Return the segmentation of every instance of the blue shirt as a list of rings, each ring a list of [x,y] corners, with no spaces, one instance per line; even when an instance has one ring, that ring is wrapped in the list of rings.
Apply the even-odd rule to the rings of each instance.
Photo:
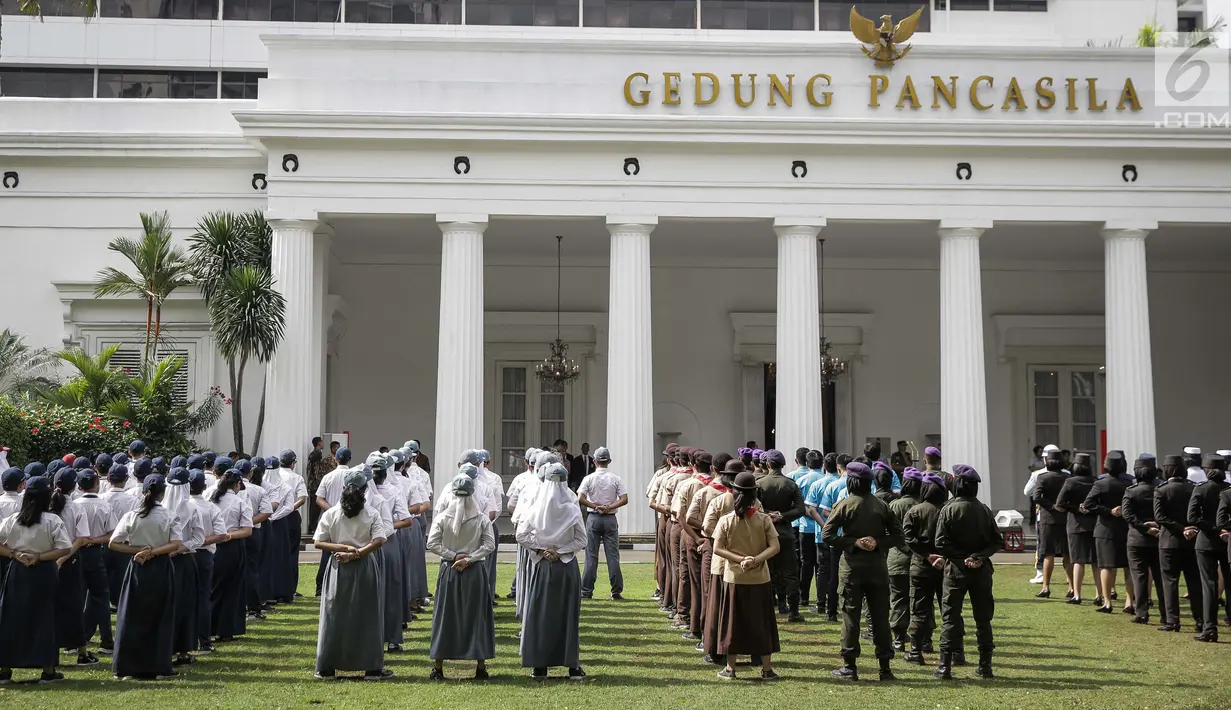
[[[798,484],[798,478],[803,475],[804,475],[810,471],[806,466],[802,466],[797,469],[788,473],[785,473],[786,477],[787,477],[794,481]]]
[[[806,469],[808,470],[796,479],[796,483],[800,490],[802,498],[807,502],[808,494],[815,483],[823,478],[823,471],[818,470]],[[815,532],[815,522],[806,514],[795,520],[792,524],[799,529],[801,533],[811,533]]]
[[[822,500],[829,485],[839,478],[835,473],[823,472],[819,478],[812,482],[805,496],[805,504],[815,508],[819,511],[824,519],[825,515],[821,510]],[[821,533],[820,526],[814,523],[812,528],[819,542]]]
[[[829,512],[836,504],[839,499],[839,494],[846,491],[846,475],[826,474],[832,478],[824,487],[824,491],[819,497],[817,508],[821,513],[823,519],[828,520]],[[819,528],[815,532],[816,538],[818,542],[821,538],[821,531]]]

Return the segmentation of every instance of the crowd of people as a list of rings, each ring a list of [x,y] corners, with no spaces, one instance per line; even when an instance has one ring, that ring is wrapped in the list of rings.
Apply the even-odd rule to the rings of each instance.
[[[1059,559],[1067,585],[1066,604],[1081,605],[1083,584],[1087,569],[1096,570],[1094,611],[1112,615],[1117,599],[1117,572],[1127,571],[1123,610],[1137,624],[1150,624],[1150,610],[1160,601],[1161,631],[1181,632],[1180,578],[1185,578],[1189,608],[1199,642],[1217,642],[1220,605],[1227,624],[1231,625],[1231,592],[1225,583],[1230,578],[1228,544],[1231,534],[1231,486],[1226,479],[1231,450],[1204,455],[1197,447],[1185,447],[1183,455],[1165,455],[1160,468],[1154,455],[1143,453],[1134,460],[1130,476],[1124,451],[1109,451],[1097,476],[1089,454],[1079,453],[1070,456],[1052,444],[1039,450],[1043,466],[1031,474],[1024,491],[1037,508],[1038,574],[1032,582],[1043,584],[1036,597],[1049,599],[1056,563]]]

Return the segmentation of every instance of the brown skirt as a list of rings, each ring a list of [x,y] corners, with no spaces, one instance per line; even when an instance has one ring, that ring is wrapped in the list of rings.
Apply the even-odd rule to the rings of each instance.
[[[723,655],[754,655],[763,656],[778,653],[780,649],[772,583],[750,585],[724,583],[724,597],[720,620],[721,627],[717,651]]]
[[[719,654],[717,649],[723,628],[723,617],[725,593],[725,584],[721,575],[710,574],[709,579],[709,586],[707,594],[702,640],[705,653],[714,656]]]

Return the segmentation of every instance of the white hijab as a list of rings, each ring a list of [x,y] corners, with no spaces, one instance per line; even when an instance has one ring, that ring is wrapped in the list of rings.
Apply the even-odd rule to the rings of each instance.
[[[181,521],[188,521],[190,516],[194,514],[191,505],[190,484],[174,484],[168,483],[166,487],[167,490],[162,504]]]
[[[555,549],[573,541],[573,527],[581,521],[581,512],[577,497],[567,486],[568,471],[561,463],[550,463],[543,468],[544,479],[539,486],[534,499],[518,524],[533,532],[537,544],[544,548]]]
[[[460,536],[462,527],[465,522],[481,515],[477,502],[472,495],[478,482],[464,474],[459,474],[453,481],[450,488],[453,498],[452,504],[440,514],[443,519],[442,524],[452,535],[455,539]]]

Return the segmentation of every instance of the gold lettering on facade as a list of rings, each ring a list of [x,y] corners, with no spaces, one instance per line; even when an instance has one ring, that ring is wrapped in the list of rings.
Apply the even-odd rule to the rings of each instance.
[[[946,85],[940,76],[932,76],[934,98],[932,106],[933,109],[939,109],[942,96],[951,109],[957,109],[957,88],[958,76],[950,76],[950,84]]]
[[[1075,78],[1067,78],[1066,80],[1068,101],[1066,110],[1071,111],[1078,111],[1076,100],[1077,89],[1076,91],[1077,79]]]
[[[624,93],[627,103],[634,106],[646,106],[649,100],[650,90],[643,89],[638,91],[639,99],[634,99],[632,88],[633,79],[639,79],[647,83],[649,79],[648,75],[644,73],[638,72],[629,75],[624,84]]]
[[[719,81],[717,76],[711,73],[702,72],[693,74],[695,85],[695,97],[694,104],[699,106],[712,104],[716,101],[719,95]],[[703,79],[708,81],[712,90],[708,99],[704,98],[702,93]]]
[[[1107,107],[1107,102],[1098,103],[1097,88],[1096,83],[1098,79],[1092,78],[1087,78],[1088,91],[1089,95],[1089,104],[1088,109],[1091,111],[1104,111]]]
[[[911,107],[917,109],[921,107],[913,81],[911,77],[907,75],[900,94],[899,99],[896,105],[897,108],[902,108],[907,101],[911,104]]]
[[[826,91],[821,93],[822,99],[818,101],[815,91],[815,85],[818,79],[824,80],[824,85],[827,87],[832,85],[832,77],[826,74],[817,74],[809,79],[806,86],[806,92],[809,103],[814,106],[826,108],[832,105],[832,92]]]
[[[1027,110],[1027,106],[1020,86],[1016,77],[1012,77],[1008,88],[1006,92],[1005,100],[1002,106],[1002,110],[1009,110],[1011,104],[1015,104],[1016,110]]]
[[[768,104],[770,106],[776,106],[775,95],[778,95],[788,107],[793,106],[793,82],[794,74],[786,74],[787,82],[785,88],[777,74],[769,74],[770,86]]]
[[[979,84],[986,83],[989,88],[994,88],[994,81],[992,76],[983,75],[975,79],[970,85],[969,96],[972,105],[979,111],[986,111],[991,109],[993,105],[987,104],[982,104],[979,99],[978,92]]]
[[[680,105],[679,88],[679,83],[681,74],[677,72],[666,72],[663,74],[665,95],[662,103],[665,105]]]
[[[755,85],[756,74],[749,74],[751,90],[751,96],[746,102],[742,97],[742,80],[743,74],[731,74],[734,81],[734,94],[736,104],[742,107],[750,107],[755,100],[756,92],[756,83]]]
[[[869,76],[870,82],[870,96],[869,107],[879,107],[879,95],[885,92],[889,85],[889,78],[885,75],[874,74]]]
[[[1049,110],[1054,107],[1056,98],[1054,91],[1051,88],[1053,81],[1052,77],[1042,77],[1036,82],[1035,91],[1039,98],[1036,102],[1036,107],[1040,110]]]
[[[1126,100],[1133,111],[1141,111],[1142,109],[1139,99],[1131,78],[1126,78],[1121,94],[1117,110],[1122,112],[1126,107]]]

